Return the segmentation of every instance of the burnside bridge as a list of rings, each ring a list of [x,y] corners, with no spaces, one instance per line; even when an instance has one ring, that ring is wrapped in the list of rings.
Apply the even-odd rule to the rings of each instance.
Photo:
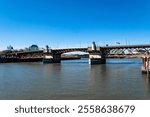
[[[150,51],[150,44],[144,45],[127,45],[109,46],[96,46],[95,42],[93,42],[91,47],[83,48],[73,48],[55,49],[49,49],[47,45],[47,47],[45,50],[29,51],[16,51],[4,52],[0,52],[0,60],[9,59],[10,59],[12,63],[14,59],[17,60],[18,63],[20,59],[24,60],[25,59],[29,59],[33,61],[33,63],[35,59],[37,59],[48,60],[48,63],[60,63],[61,61],[61,54],[69,52],[73,52],[77,51],[90,53],[89,54],[89,64],[104,64],[106,63],[106,59],[111,57],[115,58],[126,57],[140,57],[146,55],[148,55]]]

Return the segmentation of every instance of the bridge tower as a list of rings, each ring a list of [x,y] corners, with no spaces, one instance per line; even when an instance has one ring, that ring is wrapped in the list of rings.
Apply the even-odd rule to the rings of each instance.
[[[53,51],[51,48],[50,50],[48,46],[46,46],[46,50],[43,54],[43,63],[60,63],[61,61],[61,54],[57,54],[54,52]]]
[[[88,48],[89,56],[89,64],[106,64],[106,58],[104,53],[104,49],[100,48],[102,47],[97,47],[94,41],[92,44],[92,45],[93,46]]]
[[[95,42],[92,42],[92,51],[96,51],[96,46]]]

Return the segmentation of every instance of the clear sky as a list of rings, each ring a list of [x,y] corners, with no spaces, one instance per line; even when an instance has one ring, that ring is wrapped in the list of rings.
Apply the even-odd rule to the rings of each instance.
[[[86,47],[90,45],[94,41],[99,45],[105,45],[107,44],[112,45],[116,45],[116,42],[120,42],[120,44],[150,44],[150,4],[149,0],[0,0],[0,50],[6,49],[7,45],[12,45],[15,49],[28,47],[33,44],[36,44],[40,47],[45,47],[46,44],[53,48],[78,47]]]

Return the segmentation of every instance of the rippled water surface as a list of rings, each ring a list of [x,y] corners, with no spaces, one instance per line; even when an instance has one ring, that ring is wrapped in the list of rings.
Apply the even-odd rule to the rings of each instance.
[[[61,64],[53,64],[31,63],[14,63],[0,64],[0,99],[48,99],[46,100],[53,99],[111,99],[150,99],[150,82],[146,75],[141,74],[141,59],[108,59],[107,64],[99,65],[92,65],[92,66],[88,64],[88,59],[82,59],[80,60],[76,60],[62,61]]]

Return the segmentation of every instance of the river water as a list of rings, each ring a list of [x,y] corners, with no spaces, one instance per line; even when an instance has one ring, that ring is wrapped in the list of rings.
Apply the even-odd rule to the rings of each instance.
[[[62,61],[61,64],[44,64],[36,62],[34,63],[10,63],[0,64],[0,99],[6,99],[4,100],[10,99],[14,100],[15,99],[19,100],[22,99],[29,100],[27,99],[36,100],[41,99],[45,100],[60,99],[90,99],[99,100],[104,99],[109,100],[120,99],[124,100],[129,99],[150,99],[150,80],[146,77],[148,76],[141,73],[141,59],[107,59],[107,64],[99,65],[88,65],[88,59],[82,59],[80,60],[74,60]]]

